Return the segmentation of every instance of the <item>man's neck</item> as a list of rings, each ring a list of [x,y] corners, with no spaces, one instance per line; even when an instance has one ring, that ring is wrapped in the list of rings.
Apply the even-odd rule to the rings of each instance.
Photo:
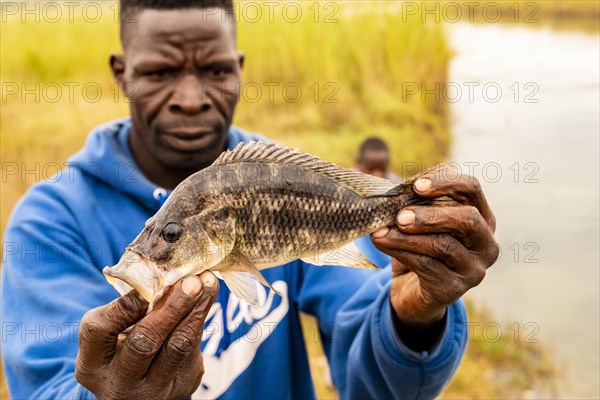
[[[184,180],[193,174],[211,165],[215,160],[210,160],[204,164],[190,168],[174,168],[165,166],[148,153],[138,154],[140,148],[144,148],[138,145],[132,145],[132,141],[136,140],[134,134],[129,137],[130,143],[130,148],[134,159],[138,167],[147,179],[158,186],[170,190],[172,190]]]

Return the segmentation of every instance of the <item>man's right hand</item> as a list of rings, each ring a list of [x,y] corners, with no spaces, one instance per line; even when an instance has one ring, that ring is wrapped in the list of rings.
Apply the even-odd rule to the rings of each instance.
[[[211,272],[204,272],[200,277],[192,276],[175,283],[159,301],[150,313],[146,315],[148,304],[134,290],[106,305],[87,312],[82,319],[79,331],[79,351],[76,362],[75,378],[99,399],[146,398],[176,399],[189,397],[200,384],[204,371],[200,345],[204,322],[211,306],[215,300],[219,286],[216,278]],[[135,324],[126,336],[122,331]]]

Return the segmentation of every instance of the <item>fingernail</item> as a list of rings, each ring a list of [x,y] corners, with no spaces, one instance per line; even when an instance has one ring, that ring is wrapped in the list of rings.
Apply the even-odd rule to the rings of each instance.
[[[214,275],[210,272],[207,271],[207,272],[202,273],[200,276],[205,286],[209,286],[209,287],[214,285],[215,279]]]
[[[385,227],[381,229],[377,231],[376,230],[373,234],[373,237],[377,238],[381,238],[385,236],[386,236],[389,231],[389,228],[387,227]]]
[[[191,276],[184,279],[182,283],[182,289],[185,294],[190,297],[196,297],[201,290],[203,285],[200,280],[195,276]]]
[[[411,210],[403,210],[405,211],[401,211],[397,217],[397,220],[398,224],[404,226],[412,224],[415,222],[415,213]]]
[[[432,183],[430,179],[426,178],[420,178],[418,179],[417,179],[414,185],[416,191],[420,192],[424,192],[430,189],[432,185]]]

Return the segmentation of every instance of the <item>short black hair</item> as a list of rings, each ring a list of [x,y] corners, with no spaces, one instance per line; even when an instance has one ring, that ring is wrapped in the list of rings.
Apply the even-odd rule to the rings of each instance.
[[[130,12],[131,9],[148,9],[171,10],[191,8],[198,8],[202,9],[209,8],[220,8],[225,10],[229,14],[233,15],[234,11],[233,0],[120,0],[120,10],[121,16],[126,15],[125,12]]]
[[[370,151],[382,151],[389,152],[388,146],[387,146],[386,142],[379,138],[374,136],[368,138],[361,144],[359,152],[359,157],[361,160],[365,152]]]
[[[201,9],[214,8],[223,9],[229,17],[234,15],[234,7],[233,0],[120,0],[120,37],[124,47],[124,36],[125,25],[129,22],[135,22],[137,14],[144,9],[165,10],[177,10],[195,8]],[[235,29],[235,22],[232,27]]]

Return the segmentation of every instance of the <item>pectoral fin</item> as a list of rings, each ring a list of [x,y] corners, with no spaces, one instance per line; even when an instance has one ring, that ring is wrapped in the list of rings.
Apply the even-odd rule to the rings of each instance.
[[[233,250],[233,255],[238,261],[241,267],[248,272],[253,276],[261,283],[265,286],[269,288],[279,295],[279,294],[270,284],[258,269],[247,257],[237,250]]]
[[[258,291],[258,286],[259,282],[279,294],[269,283],[255,265],[245,256],[237,250],[233,250],[221,264],[217,266],[217,270],[212,270],[219,278],[223,279],[226,284],[234,295],[250,304],[254,306],[260,306]]]
[[[327,265],[338,266],[343,266],[361,268],[380,269],[363,255],[353,241],[346,245],[338,249],[317,254],[316,256],[306,256],[301,258],[302,261],[319,266]]]
[[[258,292],[258,282],[251,274],[244,272],[220,271],[224,281],[233,294],[239,298],[237,299],[243,300],[253,306],[259,306],[260,304]]]

